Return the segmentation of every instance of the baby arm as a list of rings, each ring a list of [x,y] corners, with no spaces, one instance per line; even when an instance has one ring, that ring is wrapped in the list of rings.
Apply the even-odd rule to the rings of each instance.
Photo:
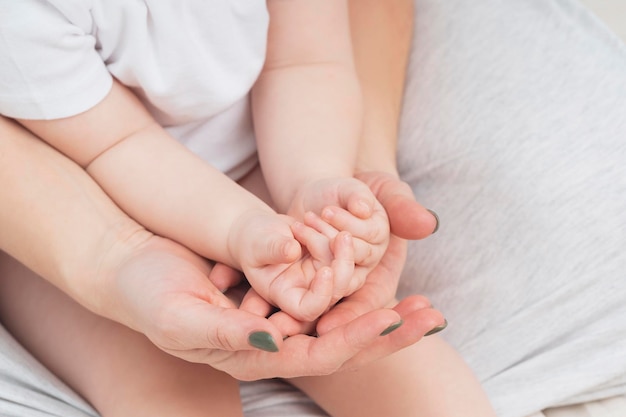
[[[134,94],[115,81],[110,93],[98,104],[85,112],[65,119],[47,120],[19,120],[29,129],[83,167],[121,208],[133,218],[156,234],[178,241],[203,256],[239,268],[226,244],[231,227],[240,216],[251,211],[262,213],[275,213],[271,208],[223,174],[203,161],[171,137],[154,120]]]
[[[321,0],[313,2],[306,0],[283,1],[269,0],[268,5],[270,20],[266,60],[265,65],[252,91],[253,116],[260,160],[269,191],[280,212],[286,212],[298,189],[308,183],[327,178],[349,178],[353,176],[362,117],[361,93],[352,57],[346,1],[340,0]]]
[[[380,259],[386,248],[389,233],[386,214],[369,189],[353,178],[363,116],[363,106],[359,82],[354,65],[348,18],[348,10],[346,1],[328,0],[315,1],[296,0],[292,1],[269,1],[270,22],[267,57],[265,66],[253,89],[253,114],[260,159],[270,193],[279,211],[288,214],[332,236],[339,230],[349,231],[355,238],[355,258],[361,272],[372,268]],[[356,273],[353,282],[346,283],[336,282],[336,299],[353,291],[361,285],[366,275]],[[308,210],[318,215],[324,222],[310,215],[303,217]]]
[[[314,247],[309,233],[293,236],[307,227],[301,226],[292,231],[291,220],[286,216],[278,216],[268,205],[196,156],[172,138],[153,120],[133,94],[120,84],[115,83],[109,95],[92,109],[73,117],[56,120],[22,120],[21,123],[82,166],[125,212],[156,234],[173,239],[203,256],[244,271],[259,293],[297,317],[307,318],[321,314],[329,306],[335,269],[328,253],[312,250],[303,252],[297,237],[301,237],[304,244]],[[270,288],[284,289],[291,282],[294,288],[291,292],[270,297]],[[306,306],[301,315],[289,306],[300,304]]]

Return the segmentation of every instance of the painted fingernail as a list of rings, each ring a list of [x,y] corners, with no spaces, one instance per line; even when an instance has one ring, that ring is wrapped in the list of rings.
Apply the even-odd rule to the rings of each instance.
[[[403,320],[401,320],[397,322],[392,324],[380,333],[380,336],[385,336],[399,328],[403,323]]]
[[[444,319],[444,324],[441,325],[434,328],[428,332],[423,335],[425,336],[429,336],[440,332],[446,328],[448,324],[447,320]]]
[[[278,352],[279,350],[271,334],[267,332],[263,331],[258,331],[250,334],[248,338],[248,341],[250,345],[261,350],[269,352]]]
[[[435,218],[436,222],[436,225],[432,233],[430,234],[434,234],[438,231],[440,223],[439,216],[433,210],[429,209],[426,210],[431,213]]]

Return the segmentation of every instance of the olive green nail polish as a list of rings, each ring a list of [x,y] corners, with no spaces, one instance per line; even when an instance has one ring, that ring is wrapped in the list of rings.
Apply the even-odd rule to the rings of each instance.
[[[262,331],[258,331],[250,334],[248,338],[248,341],[250,345],[261,350],[269,352],[278,352],[279,350],[272,336],[268,332]]]
[[[446,328],[448,324],[447,320],[445,320],[443,324],[434,328],[425,334],[424,336],[429,336],[437,333],[440,332]]]
[[[436,225],[432,233],[430,234],[434,234],[438,231],[440,224],[439,216],[433,210],[429,209],[426,210],[429,212],[435,217],[436,221]]]
[[[388,327],[382,332],[381,331],[380,336],[384,336],[394,331],[400,327],[403,323],[403,320],[399,320],[401,321],[394,323]]]

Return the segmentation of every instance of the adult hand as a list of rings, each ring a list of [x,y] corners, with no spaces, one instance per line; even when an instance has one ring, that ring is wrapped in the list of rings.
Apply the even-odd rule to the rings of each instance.
[[[230,278],[211,277],[217,273],[229,275],[232,271],[225,267],[213,270],[208,262],[173,241],[146,234],[133,249],[120,255],[112,254],[106,258],[100,283],[102,297],[107,301],[99,313],[124,324],[144,334],[161,349],[175,356],[194,362],[206,363],[241,380],[328,374],[341,369],[356,367],[375,359],[385,356],[408,345],[442,321],[441,314],[429,308],[416,308],[412,303],[405,303],[395,309],[375,309],[355,319],[338,326],[318,338],[300,334],[283,341],[281,331],[264,317],[238,308],[211,282],[229,282]],[[410,325],[411,334],[400,333],[393,338],[379,337],[387,328],[403,320]]]
[[[386,210],[391,228],[391,233],[404,239],[417,240],[425,238],[436,232],[439,225],[437,216],[431,211],[425,208],[416,201],[410,186],[395,175],[380,171],[368,171],[356,174],[356,177],[368,185],[378,200]]]

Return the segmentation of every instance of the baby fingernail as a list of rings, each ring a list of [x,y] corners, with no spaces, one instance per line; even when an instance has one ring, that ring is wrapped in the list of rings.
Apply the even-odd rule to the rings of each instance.
[[[444,324],[438,326],[434,328],[428,332],[423,335],[425,336],[429,336],[440,332],[446,328],[448,324],[447,320],[444,319]]]
[[[371,209],[370,210],[370,205],[367,201],[363,200],[359,200],[358,204],[360,209],[364,212],[364,213],[369,214]]]
[[[436,224],[434,229],[432,233],[430,234],[433,234],[437,232],[439,228],[440,224],[439,216],[433,210],[429,209],[426,210],[431,213],[434,217],[436,221]]]
[[[399,328],[403,323],[403,320],[401,320],[397,322],[392,324],[380,333],[380,336],[385,336]]]
[[[250,334],[248,338],[248,341],[250,345],[261,350],[269,352],[278,352],[279,350],[271,334],[267,332],[263,331],[258,331]]]

